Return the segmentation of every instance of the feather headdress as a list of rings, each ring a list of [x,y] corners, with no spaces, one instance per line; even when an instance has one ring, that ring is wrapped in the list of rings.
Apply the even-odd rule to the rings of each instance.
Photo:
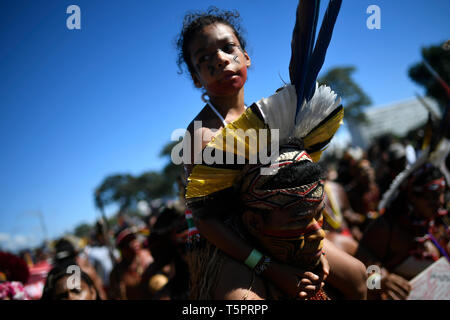
[[[446,115],[440,120],[435,113],[430,112],[428,122],[426,126],[427,133],[425,134],[422,153],[412,165],[406,168],[395,177],[387,191],[383,195],[378,207],[379,212],[385,210],[389,205],[397,196],[401,186],[411,175],[415,171],[428,161],[440,169],[444,175],[448,185],[450,182],[450,175],[447,168],[445,166],[445,159],[448,155],[450,151],[450,141],[445,130],[447,130],[448,122],[447,116],[449,107],[447,109]]]
[[[398,175],[391,184],[388,190],[383,195],[378,208],[380,210],[384,210],[395,197],[398,193],[398,189],[411,174],[413,172],[423,164],[428,161],[440,169],[444,175],[448,185],[450,182],[450,174],[445,164],[445,160],[450,151],[450,88],[447,84],[424,58],[423,63],[433,77],[442,87],[445,91],[447,96],[447,103],[443,117],[440,119],[421,97],[417,95],[419,100],[429,112],[429,118],[426,126],[425,135],[422,147],[423,150],[421,155],[414,164],[407,168]]]
[[[343,116],[343,109],[340,98],[328,86],[318,86],[316,82],[317,76],[322,66],[342,0],[331,0],[326,11],[316,44],[314,44],[317,23],[320,4],[320,0],[303,0],[299,2],[296,14],[296,22],[291,43],[292,53],[289,69],[292,84],[286,86],[270,97],[262,99],[252,105],[235,121],[229,124],[205,147],[204,151],[215,155],[219,154],[237,156],[248,162],[253,154],[266,154],[271,147],[268,142],[274,139],[270,130],[268,135],[263,137],[259,134],[260,129],[278,129],[279,145],[283,144],[291,137],[301,138],[304,142],[305,148],[310,155],[313,161],[319,161],[322,152],[326,147],[342,122]],[[189,177],[186,192],[186,200],[190,203],[204,200],[203,198],[232,186],[240,175],[243,165],[209,164],[203,163],[195,166]],[[256,139],[256,144],[248,143],[252,138]],[[248,132],[253,130],[249,137]]]

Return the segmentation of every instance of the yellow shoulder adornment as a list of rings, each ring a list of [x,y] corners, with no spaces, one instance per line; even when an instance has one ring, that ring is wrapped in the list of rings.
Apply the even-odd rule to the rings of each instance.
[[[247,108],[245,112],[236,120],[229,124],[207,144],[205,148],[213,148],[216,152],[227,152],[238,156],[247,159],[257,155],[259,150],[266,147],[267,141],[270,141],[270,135],[265,138],[261,138],[261,133],[260,129],[267,129],[267,127],[261,119],[253,112],[251,108]],[[206,196],[218,191],[231,187],[240,173],[240,170],[214,167],[203,164],[199,164],[194,167],[192,172],[189,177],[186,192],[186,199]],[[235,156],[232,161],[236,160]]]

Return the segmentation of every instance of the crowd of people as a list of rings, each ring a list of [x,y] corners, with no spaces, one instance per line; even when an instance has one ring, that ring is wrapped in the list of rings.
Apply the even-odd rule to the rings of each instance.
[[[72,300],[165,300],[204,299],[223,300],[304,299],[315,300],[338,299],[406,299],[412,289],[409,281],[442,256],[449,259],[450,245],[448,182],[443,171],[428,159],[416,162],[423,150],[397,139],[382,136],[366,150],[348,147],[339,157],[320,156],[342,122],[343,108],[338,97],[328,86],[317,86],[314,76],[304,75],[311,82],[298,84],[297,74],[306,71],[300,60],[292,59],[290,67],[292,84],[279,89],[275,94],[248,107],[244,103],[244,86],[251,63],[237,20],[237,13],[212,9],[205,13],[194,13],[186,15],[178,42],[180,67],[185,64],[195,86],[202,89],[205,106],[188,127],[187,136],[201,135],[202,149],[236,160],[240,147],[228,149],[220,141],[227,141],[227,134],[245,144],[245,139],[224,128],[251,129],[280,129],[278,156],[268,164],[261,161],[226,164],[194,161],[198,149],[193,145],[184,147],[183,152],[190,151],[191,159],[185,162],[185,184],[180,184],[182,197],[160,207],[138,223],[126,219],[126,213],[121,211],[117,227],[100,220],[93,229],[91,239],[61,238],[53,244],[52,249],[34,258],[24,255],[23,259],[8,253],[0,253],[0,297],[4,299],[28,299],[31,295],[29,281],[31,268],[38,263],[45,277],[40,293],[34,285],[34,299],[51,300],[65,299]],[[313,46],[305,43],[299,31],[293,35],[293,56]],[[367,286],[368,268],[377,265],[380,286]],[[248,145],[243,145],[244,157],[256,152]],[[297,13],[299,17],[311,8],[299,6]],[[325,27],[318,36],[327,37]],[[201,121],[202,127],[196,128],[195,121]],[[261,137],[258,146],[265,145]],[[321,65],[310,68],[320,70]]]
[[[216,251],[211,260],[206,262],[207,268],[194,271],[189,268],[192,243],[188,241],[189,226],[184,213],[183,198],[165,205],[138,221],[122,217],[120,225],[110,226],[107,233],[102,219],[92,227],[90,238],[85,239],[69,236],[56,240],[45,250],[40,248],[32,253],[26,250],[19,255],[0,252],[0,295],[2,299],[89,300],[120,299],[183,300],[195,297],[217,299],[285,299],[290,297],[265,277],[252,273],[248,267]],[[331,299],[406,299],[411,289],[409,281],[441,257],[450,257],[450,236],[447,211],[450,200],[447,183],[441,171],[429,163],[423,165],[403,184],[394,200],[382,211],[377,209],[382,195],[374,166],[366,151],[352,149],[332,161],[326,159],[319,165],[311,163],[289,172],[289,176],[304,179],[304,172],[308,171],[309,181],[317,181],[320,175],[323,179],[323,207],[313,206],[313,218],[302,221],[301,228],[311,227],[311,221],[319,221],[323,228],[318,228],[308,237],[323,237],[328,259],[334,259],[329,255],[340,255],[347,272],[339,275],[339,264],[335,269],[320,265],[322,269],[304,273],[300,279],[308,297],[312,298],[321,292]],[[283,213],[278,211],[261,218],[260,212],[241,211],[240,215],[227,222],[251,242],[260,243],[275,261],[291,263],[296,259],[303,264],[312,258],[307,249],[295,251],[276,250],[293,244],[301,248],[298,237],[294,242],[286,237],[284,242],[268,237],[267,230],[275,230],[283,221]],[[371,265],[381,266],[381,290],[368,290],[366,283],[366,268]],[[391,170],[389,149],[385,164],[378,163],[377,171]],[[265,187],[275,189],[286,183],[282,178]],[[40,270],[42,285],[36,289],[36,276],[32,270]],[[191,292],[199,288],[210,288],[209,296]],[[79,266],[79,285],[73,281],[74,266]],[[193,280],[201,282],[196,286],[191,285]],[[323,282],[317,290],[316,281]],[[247,179],[253,180],[254,170]],[[404,167],[408,165],[404,154]],[[315,279],[316,272],[322,279]]]

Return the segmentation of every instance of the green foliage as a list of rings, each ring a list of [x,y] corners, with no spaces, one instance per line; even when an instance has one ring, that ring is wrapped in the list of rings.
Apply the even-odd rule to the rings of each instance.
[[[166,144],[163,148],[160,155],[162,157],[168,158],[168,163],[161,172],[151,171],[145,172],[138,176],[133,176],[129,174],[117,174],[106,177],[100,185],[96,188],[95,195],[95,204],[101,211],[106,206],[113,203],[119,206],[120,211],[128,210],[126,211],[134,210],[138,202],[142,200],[149,202],[154,199],[163,198],[175,195],[176,184],[182,176],[183,172],[182,166],[173,164],[170,158],[172,148],[180,141],[174,141]]]
[[[425,88],[427,96],[430,96],[437,100],[442,109],[446,104],[447,98],[445,90],[441,84],[434,78],[423,62],[419,62],[410,67],[408,73],[410,78],[416,83]],[[428,47],[423,47],[421,51],[422,56],[447,84],[450,84],[450,50],[444,50],[443,45],[433,45]]]
[[[82,223],[75,227],[73,234],[77,237],[80,238],[89,237],[92,229],[92,225],[86,223]]]
[[[331,87],[342,99],[342,103],[345,109],[345,118],[349,120],[360,121],[367,121],[363,112],[363,108],[372,104],[371,99],[353,79],[352,76],[356,69],[353,65],[346,67],[336,67],[329,70],[321,77],[317,80],[321,84],[325,84]]]

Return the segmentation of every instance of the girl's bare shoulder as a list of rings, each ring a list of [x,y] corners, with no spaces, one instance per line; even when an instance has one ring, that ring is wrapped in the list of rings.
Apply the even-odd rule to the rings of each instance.
[[[194,133],[194,129],[211,130],[217,129],[220,125],[220,121],[218,121],[217,116],[211,110],[208,106],[205,106],[196,116],[190,123],[187,129],[190,133]]]
[[[222,123],[212,111],[206,105],[195,118],[191,122],[187,128],[187,134],[190,134],[191,140],[196,137],[201,137],[202,143],[202,149],[206,146],[222,127]]]

